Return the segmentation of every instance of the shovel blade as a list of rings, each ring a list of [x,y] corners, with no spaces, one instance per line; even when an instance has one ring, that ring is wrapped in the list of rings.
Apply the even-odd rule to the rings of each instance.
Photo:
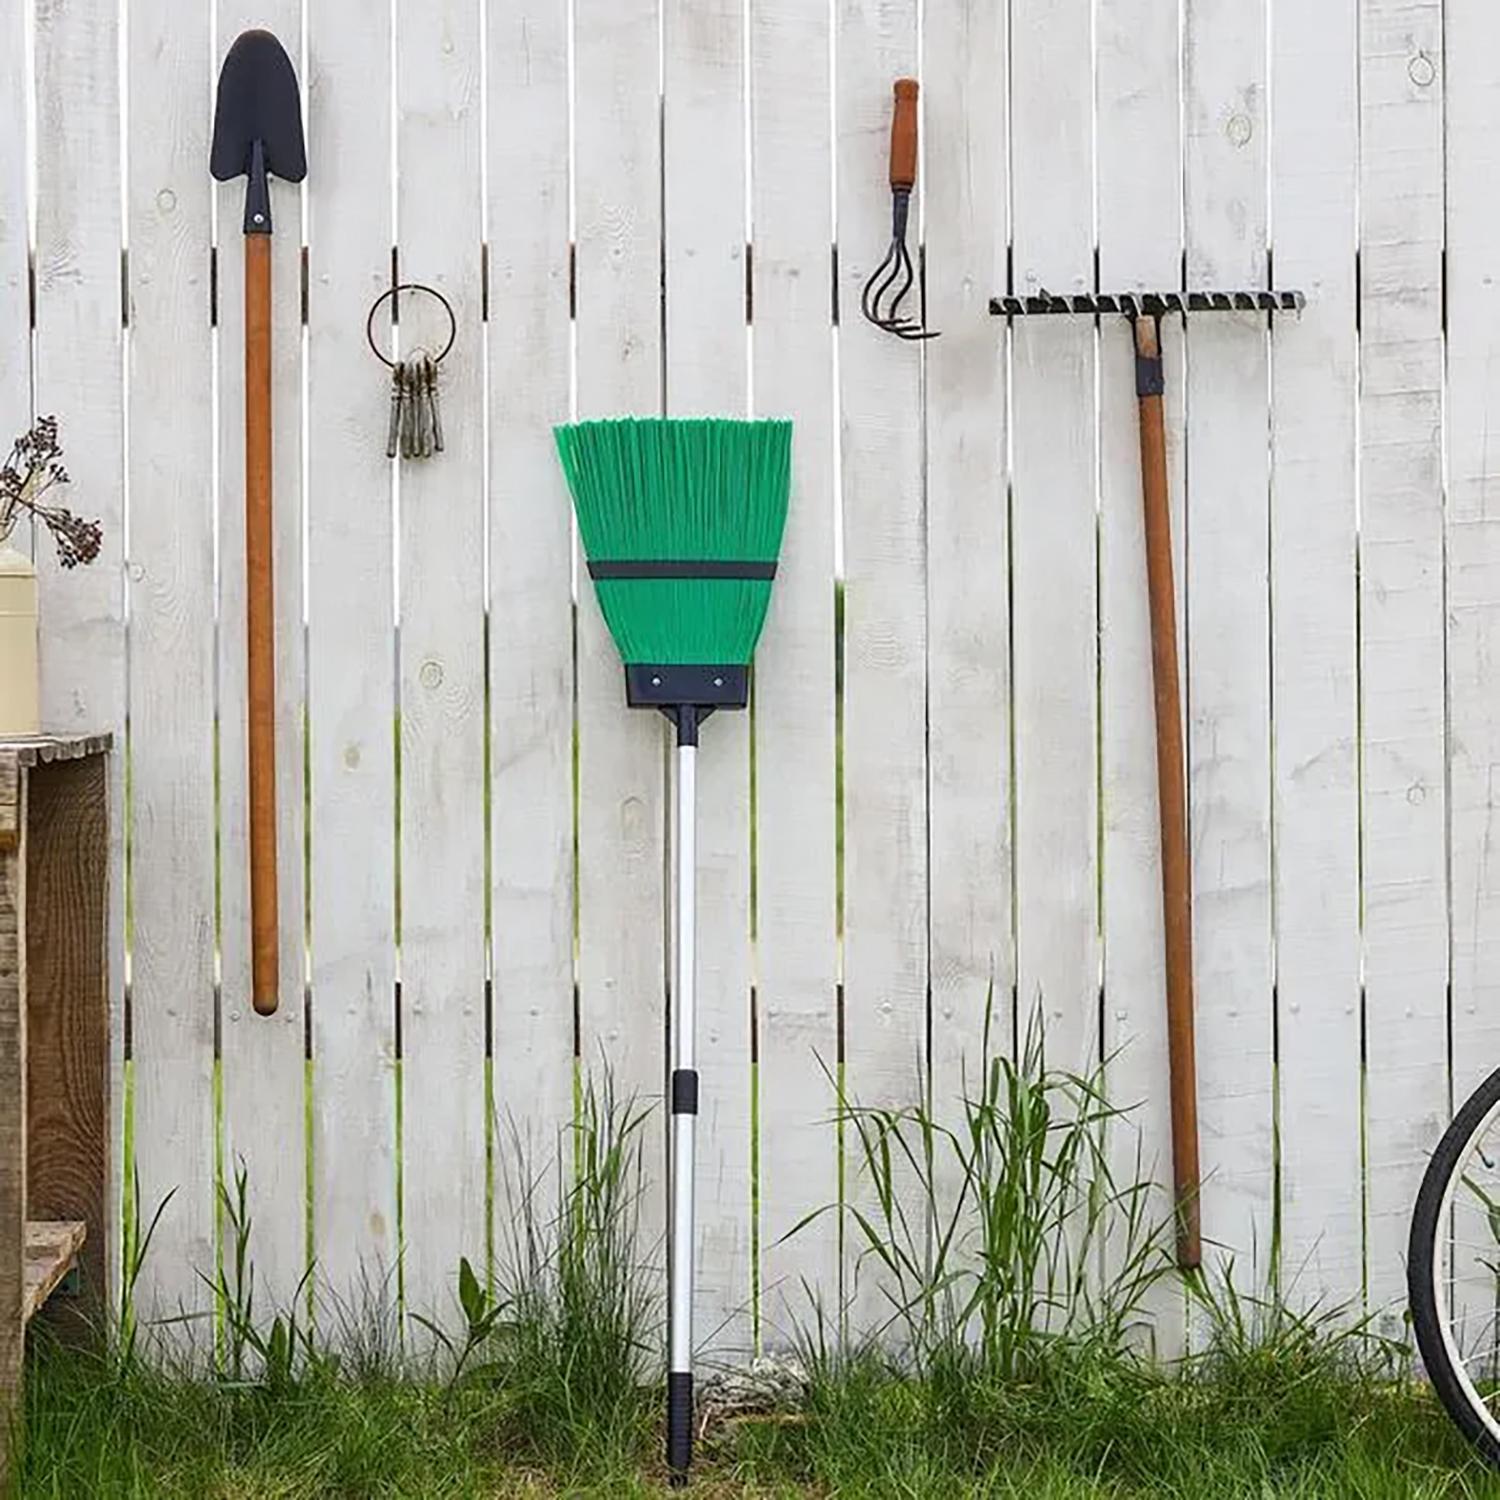
[[[247,30],[237,38],[226,55],[219,79],[210,166],[213,177],[223,182],[251,171],[254,143],[261,142],[267,172],[285,181],[298,182],[305,178],[307,167],[299,91],[295,70],[283,46],[272,33],[262,30]]]

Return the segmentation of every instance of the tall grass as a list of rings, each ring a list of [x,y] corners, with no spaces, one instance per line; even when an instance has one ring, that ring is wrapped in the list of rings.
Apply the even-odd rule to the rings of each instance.
[[[1152,1221],[1145,1181],[1119,1175],[1121,1116],[1105,1099],[1101,1078],[1051,1069],[1035,1028],[1014,1059],[991,1052],[987,1027],[983,1053],[951,1118],[940,1119],[921,1094],[905,1109],[842,1108],[858,1181],[848,1227],[880,1313],[852,1340],[839,1316],[810,1315],[802,1334],[807,1391],[794,1408],[722,1420],[703,1444],[699,1488],[712,1497],[1015,1497],[1024,1500],[1500,1500],[1500,1482],[1467,1451],[1425,1390],[1347,1308],[1301,1309],[1237,1285],[1233,1269],[1190,1282],[1194,1351],[1174,1368],[1151,1363],[1134,1331],[1146,1292],[1169,1271],[1169,1225]],[[501,1135],[511,1216],[498,1235],[495,1275],[486,1285],[465,1262],[456,1285],[461,1324],[431,1327],[447,1359],[417,1363],[403,1345],[391,1285],[364,1286],[347,1305],[319,1296],[317,1322],[257,1306],[247,1185],[239,1172],[222,1207],[228,1231],[224,1269],[214,1279],[221,1335],[216,1369],[174,1365],[128,1306],[103,1351],[53,1349],[39,1334],[27,1383],[25,1449],[11,1493],[48,1500],[396,1500],[456,1497],[644,1496],[664,1493],[656,1451],[660,1317],[639,1224],[649,1116],[604,1079],[581,1086],[576,1118],[545,1162],[530,1162],[516,1127]],[[143,1228],[127,1258],[128,1288],[146,1258],[158,1213],[132,1216]]]
[[[1167,1224],[1151,1218],[1152,1186],[1139,1171],[1122,1180],[1116,1173],[1111,1132],[1125,1127],[1124,1113],[1107,1102],[1103,1068],[1085,1076],[1047,1066],[1041,1022],[1032,1021],[1017,1057],[1008,1056],[995,1046],[993,989],[987,1002],[979,1063],[951,1118],[940,1117],[923,1090],[905,1107],[877,1109],[842,1097],[839,1110],[856,1163],[854,1195],[841,1209],[854,1225],[845,1237],[859,1249],[853,1305],[860,1306],[859,1285],[874,1280],[882,1314],[856,1338],[856,1347],[886,1351],[904,1374],[952,1381],[1033,1379],[1057,1358],[1124,1358],[1147,1292],[1169,1269]],[[817,1311],[803,1341],[812,1364],[824,1359],[831,1345],[825,1317]]]
[[[484,1327],[473,1376],[505,1394],[504,1435],[514,1448],[552,1466],[569,1466],[584,1458],[591,1464],[616,1464],[641,1451],[655,1406],[653,1384],[659,1357],[660,1314],[639,1238],[646,1108],[617,1094],[607,1069],[601,1081],[583,1083],[575,1119],[560,1139],[554,1161],[534,1171],[518,1132],[512,1125],[506,1171],[514,1210],[498,1246],[495,1289],[476,1302],[477,1288],[464,1299],[471,1336],[480,1310]]]

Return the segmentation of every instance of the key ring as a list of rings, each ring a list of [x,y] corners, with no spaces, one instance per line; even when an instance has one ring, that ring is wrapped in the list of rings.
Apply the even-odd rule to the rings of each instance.
[[[449,324],[449,334],[446,342],[433,360],[434,366],[440,364],[450,351],[456,339],[457,328],[456,315],[448,298],[439,290],[423,283],[409,282],[392,286],[377,297],[367,315],[366,332],[367,343],[377,358],[389,369],[396,369],[397,361],[391,359],[377,346],[374,335],[374,324],[378,313],[385,303],[403,292],[409,292],[426,294],[440,303],[447,316]]]

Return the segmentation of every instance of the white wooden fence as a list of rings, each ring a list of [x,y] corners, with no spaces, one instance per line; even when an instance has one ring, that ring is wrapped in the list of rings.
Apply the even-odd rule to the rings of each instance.
[[[0,413],[18,431],[32,410],[60,415],[79,509],[105,520],[103,563],[44,583],[44,698],[54,724],[127,732],[117,766],[121,1038],[133,1061],[133,1149],[147,1207],[175,1188],[140,1290],[162,1307],[202,1307],[216,1240],[215,1174],[244,1157],[262,1302],[288,1297],[311,1257],[332,1291],[400,1265],[407,1308],[445,1306],[459,1254],[482,1259],[506,1190],[487,1140],[507,1116],[544,1148],[572,1107],[574,1053],[659,1096],[665,1011],[663,726],[624,710],[617,660],[586,588],[573,627],[571,523],[548,427],[571,414],[760,412],[796,419],[795,497],[782,574],[758,662],[755,711],[708,725],[702,767],[703,1241],[700,1325],[730,1351],[780,1337],[799,1278],[837,1288],[834,1221],[783,1242],[788,1226],[839,1191],[826,1063],[866,1102],[910,1099],[921,1067],[949,1108],[993,983],[1005,1014],[1043,1002],[1053,1056],[1074,1065],[1108,1054],[1150,1160],[1166,1159],[1166,1076],[1151,698],[1130,345],[1122,325],[1006,326],[986,314],[992,292],[1275,282],[1309,294],[1299,321],[1235,317],[1168,329],[1170,440],[1183,597],[1195,880],[1205,1232],[1259,1282],[1279,1263],[1294,1292],[1385,1307],[1400,1296],[1406,1213],[1449,1104],[1500,1059],[1500,874],[1493,857],[1500,731],[1500,294],[1496,294],[1500,10],[1485,0],[727,0],[29,0],[0,10]],[[305,84],[310,170],[305,190],[275,189],[283,1009],[264,1021],[248,1008],[240,453],[240,193],[207,174],[213,84],[228,41],[254,23],[285,39]],[[386,384],[362,337],[366,306],[392,279],[438,284],[457,308],[459,341],[442,371],[448,452],[396,475],[383,456]],[[857,291],[889,235],[884,149],[893,77],[922,73],[927,308],[942,337],[918,350],[860,321]]]

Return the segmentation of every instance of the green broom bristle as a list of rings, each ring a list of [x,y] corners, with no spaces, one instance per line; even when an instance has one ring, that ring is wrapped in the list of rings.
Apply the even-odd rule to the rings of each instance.
[[[560,426],[554,432],[589,562],[776,562],[787,513],[790,479],[791,421],[769,420],[621,418]],[[750,662],[767,613],[772,585],[770,579],[702,578],[596,579],[595,586],[604,619],[627,665],[736,665]]]

